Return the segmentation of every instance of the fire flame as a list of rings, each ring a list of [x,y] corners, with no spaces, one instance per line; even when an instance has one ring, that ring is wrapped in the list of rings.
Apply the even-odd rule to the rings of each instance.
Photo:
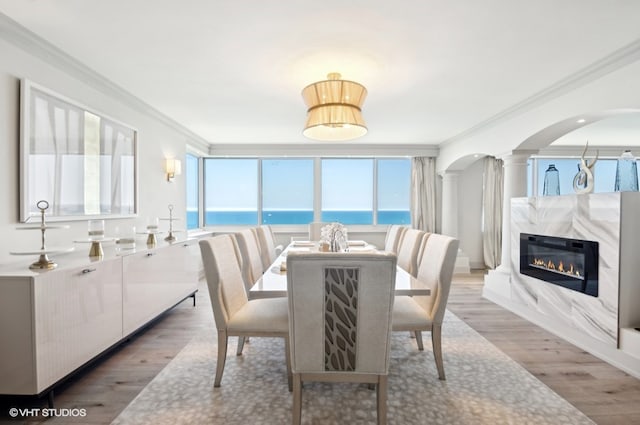
[[[534,258],[532,264],[533,265],[550,270],[557,271],[571,276],[582,277],[580,272],[571,262],[567,267],[561,260],[557,266],[552,260],[547,260],[536,258]]]

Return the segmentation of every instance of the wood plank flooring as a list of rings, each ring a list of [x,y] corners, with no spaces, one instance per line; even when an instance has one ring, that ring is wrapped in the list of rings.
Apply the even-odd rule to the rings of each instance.
[[[597,423],[604,425],[640,424],[640,380],[636,379],[481,297],[483,272],[475,272],[468,276],[455,276],[449,300],[449,309],[504,352]],[[0,402],[0,424],[26,423],[31,424],[46,422],[52,424],[109,424],[136,396],[180,351],[195,335],[205,329],[210,329],[214,338],[213,321],[205,283],[201,282],[197,296],[197,307],[193,307],[189,299],[166,314],[152,326],[97,362],[90,368],[72,379],[56,391],[55,401],[57,409],[85,408],[87,416],[75,418],[34,418],[11,420],[8,414],[9,407],[46,407],[46,400],[39,405],[31,400],[3,398]],[[228,354],[233,356],[233,346]]]
[[[475,272],[470,276],[455,276],[447,308],[544,383],[597,423],[603,425],[621,425],[640,424],[640,380],[633,377],[493,303],[481,297],[484,272]]]

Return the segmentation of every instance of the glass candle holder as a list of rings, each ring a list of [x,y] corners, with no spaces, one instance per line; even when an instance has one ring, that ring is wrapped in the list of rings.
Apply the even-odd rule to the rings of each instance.
[[[104,238],[105,232],[105,227],[104,220],[88,220],[88,233],[89,239],[94,240],[99,240]]]
[[[136,243],[136,238],[135,240],[136,232],[136,228],[133,226],[126,227],[117,227],[116,232],[117,237],[116,246],[118,251],[133,249],[135,249]]]
[[[149,218],[147,224],[147,231],[151,232],[155,232],[158,230],[159,226],[159,218],[155,217],[151,218]]]

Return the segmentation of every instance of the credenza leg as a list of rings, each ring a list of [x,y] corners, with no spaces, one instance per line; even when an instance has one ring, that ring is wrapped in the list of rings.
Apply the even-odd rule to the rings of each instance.
[[[48,407],[51,409],[55,408],[54,407],[54,391],[52,390],[50,390],[47,397],[48,401]]]

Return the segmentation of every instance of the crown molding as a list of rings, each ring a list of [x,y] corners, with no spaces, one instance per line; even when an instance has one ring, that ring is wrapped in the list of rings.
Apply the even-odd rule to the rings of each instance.
[[[329,142],[328,143],[286,144],[211,144],[209,151],[210,156],[256,157],[311,157],[346,156],[369,157],[381,156],[414,157],[437,157],[439,150],[437,145],[415,144],[399,144],[395,145],[373,144],[354,144],[344,143],[336,144]]]
[[[534,157],[543,158],[547,157],[556,158],[560,158],[564,157],[571,158],[581,158],[585,148],[584,146],[570,145],[551,145],[547,147],[539,150],[537,154],[533,155]],[[617,159],[626,150],[631,150],[632,154],[637,157],[640,153],[640,147],[637,146],[633,147],[620,145],[620,146],[609,145],[605,146],[589,145],[586,155],[587,158],[591,158],[595,157],[597,153],[600,158],[610,158]]]
[[[209,142],[173,119],[153,107],[95,71],[57,47],[35,34],[4,14],[0,12],[0,38],[14,45],[18,48],[77,79],[109,96],[117,99],[140,112],[157,120],[170,127],[187,138],[187,143],[202,151],[207,151],[209,147]]]
[[[521,101],[506,109],[450,138],[443,141],[439,146],[443,147],[466,138],[521,114],[591,82],[599,78],[634,62],[640,60],[640,38],[619,49],[586,67],[560,80],[548,87]]]

